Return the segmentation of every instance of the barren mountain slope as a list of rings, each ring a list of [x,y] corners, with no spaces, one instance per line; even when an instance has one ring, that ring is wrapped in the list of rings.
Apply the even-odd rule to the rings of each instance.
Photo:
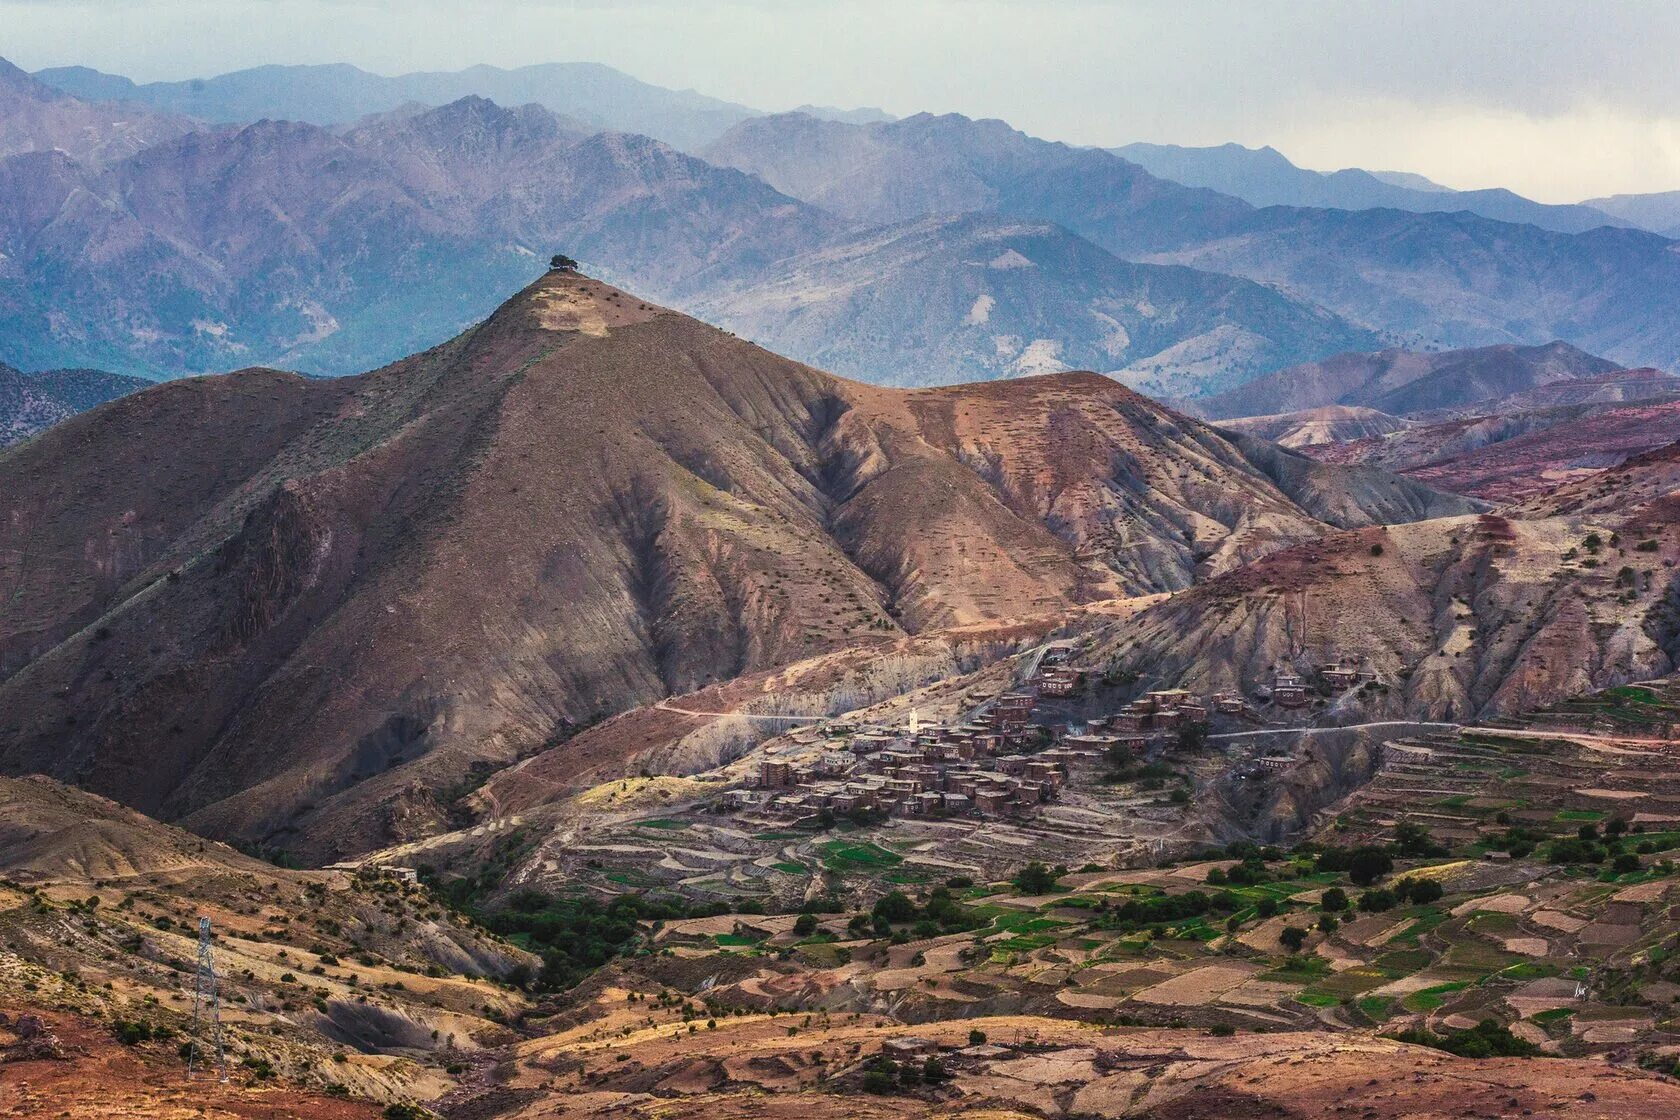
[[[1127,263],[1052,223],[979,215],[914,220],[846,237],[725,285],[702,273],[690,301],[699,314],[779,350],[837,372],[879,383],[916,384],[977,380],[1080,368],[1112,373],[1127,384],[1157,396],[1201,394],[1305,358],[1376,343],[1376,336],[1268,287],[1194,270]]]
[[[477,97],[423,112],[391,114],[343,131],[267,119],[245,127],[187,134],[98,169],[55,150],[0,159],[0,249],[15,263],[0,273],[0,335],[8,339],[7,359],[32,368],[86,363],[129,372],[213,371],[253,363],[348,374],[434,344],[493,310],[493,294],[524,283],[557,248],[664,294],[695,272],[716,268],[722,276],[819,245],[843,223],[733,170],[712,167],[643,136],[584,132],[536,106],[507,110]]]
[[[78,412],[152,384],[146,380],[94,370],[76,369],[54,370],[26,374],[0,362],[0,448],[20,441]]]
[[[1301,450],[1324,463],[1365,464],[1406,474],[1445,490],[1497,501],[1513,501],[1614,465],[1632,455],[1658,448],[1680,437],[1680,380],[1650,368],[1552,382],[1502,397],[1414,414],[1409,421],[1387,418],[1403,427],[1363,436],[1308,444]],[[1288,440],[1328,434],[1328,427],[1312,423],[1311,412],[1222,422],[1226,429]]]
[[[1526,710],[1589,690],[1672,672],[1680,645],[1675,576],[1669,566],[1680,553],[1680,526],[1621,504],[1617,511],[1519,520],[1489,514],[1346,532],[1290,549],[1191,589],[1111,629],[1096,659],[1139,675],[1139,688],[1180,686],[1202,691],[1265,688],[1275,670],[1302,671],[1344,657],[1366,658],[1384,686],[1337,700],[1344,721],[1396,717],[1457,719]],[[1633,550],[1637,539],[1649,539],[1651,552]]]
[[[1331,405],[1365,406],[1396,416],[1467,405],[1552,384],[1611,373],[1617,365],[1556,341],[1540,347],[1505,345],[1431,353],[1392,349],[1369,353],[1347,353],[1281,370],[1197,403],[1197,411],[1210,417],[1227,418],[1269,415]]]
[[[1680,378],[1651,367],[1615,369],[1595,374],[1583,374],[1559,380],[1546,380],[1541,384],[1504,395],[1441,409],[1434,409],[1413,413],[1413,418],[1424,422],[1582,406],[1611,407],[1643,401],[1660,401],[1680,398]]]
[[[37,776],[0,780],[0,931],[8,950],[0,970],[0,1070],[0,1102],[22,1115],[177,1117],[184,1068],[176,1051],[192,1010],[181,989],[190,990],[199,915],[212,918],[231,1079],[225,1087],[204,1086],[216,1116],[375,1116],[377,1108],[319,1096],[332,1085],[373,1100],[430,1098],[448,1086],[437,1066],[507,1037],[496,1021],[524,1005],[520,995],[489,982],[532,959],[440,906],[421,889],[374,877],[277,868],[94,795]],[[10,1030],[28,1013],[40,1013],[61,1043],[55,1058],[20,1067]],[[145,1023],[156,1039],[118,1046],[120,1022]],[[121,1110],[112,1112],[112,1092],[120,1094]]]
[[[78,99],[43,84],[0,57],[0,158],[27,152],[61,151],[92,166],[129,157],[148,145],[169,140],[197,127],[189,120],[132,104],[107,104]]]
[[[1680,443],[1672,443],[1628,459],[1617,466],[1530,497],[1512,507],[1514,513],[1524,516],[1585,515],[1622,515],[1631,522],[1630,531],[1635,533],[1680,513],[1676,496],[1680,491]]]
[[[1268,415],[1244,417],[1221,421],[1218,425],[1225,429],[1255,436],[1275,442],[1284,447],[1297,450],[1369,440],[1374,443],[1409,426],[1408,421],[1364,406],[1325,405],[1314,408]]]
[[[1307,513],[1227,439],[1094,374],[909,392],[843,382],[582,277],[555,272],[530,287],[482,325],[439,348],[360,378],[320,383],[262,371],[163,386],[74,418],[0,459],[8,515],[0,532],[0,580],[15,590],[0,607],[8,642],[0,698],[0,759],[7,771],[49,771],[218,836],[365,847],[437,828],[440,790],[462,780],[473,762],[502,765],[597,717],[815,653],[917,630],[1051,612],[1069,603],[1186,586],[1338,525],[1398,520],[1395,492],[1421,516],[1443,499],[1411,484],[1373,491],[1365,475],[1319,466]]]
[[[1623,460],[1680,439],[1680,400],[1602,410],[1592,405],[1450,423],[1406,432],[1402,448],[1377,447],[1373,463],[1388,469],[1402,469],[1410,477],[1450,491],[1503,502],[1541,493],[1563,482],[1592,475]],[[1395,460],[1410,451],[1423,461],[1403,464]],[[1471,449],[1452,455],[1453,445],[1468,445]],[[1337,450],[1357,454],[1361,444]],[[1438,449],[1437,455],[1426,455],[1431,443]]]

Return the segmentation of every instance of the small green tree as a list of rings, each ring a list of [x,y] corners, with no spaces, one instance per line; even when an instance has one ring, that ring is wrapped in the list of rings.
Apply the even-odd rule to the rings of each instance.
[[[1354,883],[1361,886],[1370,886],[1393,869],[1393,859],[1383,848],[1371,846],[1367,846],[1354,850],[1349,859],[1348,874]]]
[[[899,923],[911,921],[916,917],[917,909],[914,902],[901,891],[892,890],[876,901],[872,911],[878,922],[883,919],[890,923]]]
[[[1346,891],[1339,887],[1331,887],[1323,892],[1320,899],[1320,908],[1326,913],[1337,913],[1347,910],[1349,903]]]
[[[1303,946],[1307,937],[1307,930],[1293,926],[1286,926],[1279,935],[1279,941],[1292,952],[1299,952]]]
[[[1056,885],[1056,875],[1040,861],[1032,861],[1022,868],[1013,879],[1013,884],[1025,895],[1042,895],[1054,890]]]

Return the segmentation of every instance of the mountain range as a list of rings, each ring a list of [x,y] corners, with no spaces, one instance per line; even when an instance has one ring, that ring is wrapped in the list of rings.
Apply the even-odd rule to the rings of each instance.
[[[1251,205],[1242,198],[1161,178],[1114,153],[1037,140],[1001,122],[922,114],[895,121],[876,113],[733,115],[694,95],[600,93],[606,76],[572,66],[381,79],[350,68],[266,69],[195,83],[137,86],[89,72],[5,73],[14,153],[0,163],[0,320],[10,361],[26,368],[91,367],[162,377],[257,364],[344,375],[444,340],[492,310],[484,294],[524,284],[556,249],[585,260],[599,275],[838,371],[892,384],[945,383],[1083,366],[1178,400],[1225,391],[1282,366],[1385,345],[1430,350],[1562,340],[1626,367],[1680,365],[1680,253],[1659,234],[1602,225],[1577,233],[1456,212]],[[604,124],[674,133],[612,107],[634,103],[720,112],[697,156]],[[267,120],[216,126],[140,105],[141,90],[158,105],[218,97],[228,108],[204,116],[248,117],[265,97],[336,123]],[[568,116],[531,103],[509,109],[475,94],[430,109],[414,102],[405,80],[435,100],[471,86],[517,100],[541,93]],[[1019,258],[1033,268],[980,268],[972,262]],[[1575,229],[1559,214],[1502,213]],[[1280,400],[1254,412],[1290,411]]]
[[[1221,418],[1221,428],[1274,441],[1323,462],[1378,466],[1453,492],[1510,503],[1595,473],[1680,439],[1680,379],[1651,368],[1623,370],[1557,342],[1546,347],[1498,347],[1432,354],[1397,351],[1346,355],[1286,370],[1197,403],[1202,412],[1228,413],[1279,400],[1304,404],[1292,412]]]
[[[31,152],[0,164],[0,240],[14,266],[0,269],[10,360],[33,366],[64,365],[75,359],[148,374],[212,371],[250,362],[335,374],[355,371],[435,342],[491,310],[481,295],[525,281],[555,245],[708,318],[840,371],[888,383],[941,383],[1079,366],[1136,373],[1135,382],[1187,393],[1331,350],[1376,344],[1380,339],[1306,303],[1240,279],[1122,261],[1054,225],[970,218],[881,231],[858,231],[856,224],[778,193],[758,179],[687,156],[643,136],[597,131],[532,105],[512,110],[469,97],[437,109],[399,109],[342,129],[276,121],[185,134],[107,166],[81,165],[59,150]],[[781,312],[812,283],[854,294],[809,307],[795,322]],[[959,256],[981,252],[1031,267],[945,270]],[[868,331],[856,328],[859,303],[878,309]],[[979,322],[975,306],[997,307],[995,323]]]
[[[1633,224],[1673,237],[1680,238],[1680,190],[1647,194],[1625,194],[1592,199],[1585,204],[1623,219]]]
[[[1240,383],[1308,356],[1379,341],[1378,336],[1278,290],[1246,280],[1186,268],[1126,262],[1053,223],[980,214],[912,219],[845,237],[722,285],[707,285],[686,302],[696,314],[785,352],[845,375],[885,384],[918,384],[998,378],[1080,369],[1101,371],[1154,396],[1190,396]]]
[[[92,409],[0,454],[0,582],[0,769],[51,774],[197,831],[322,861],[440,835],[474,814],[533,811],[638,768],[693,775],[729,762],[757,741],[712,719],[731,710],[844,710],[937,680],[948,690],[1058,626],[1126,687],[1255,691],[1279,665],[1365,657],[1388,687],[1360,697],[1366,719],[1483,718],[1670,671],[1680,650],[1680,617],[1672,610],[1672,447],[1609,464],[1574,464],[1500,511],[1367,462],[1328,463],[1201,423],[1094,374],[1064,373],[927,389],[890,389],[837,378],[562,267],[551,271],[458,338],[366,375],[313,381],[266,369],[168,382]],[[1615,455],[1638,449],[1635,431],[1610,408],[1591,417]],[[1649,435],[1680,434],[1680,409],[1641,402]],[[1536,376],[1531,401],[1613,375]],[[1479,359],[1483,370],[1582,359],[1554,352]],[[1514,437],[1510,462],[1550,470]]]
[[[1266,283],[1401,344],[1423,349],[1459,348],[1501,342],[1534,343],[1557,337],[1626,365],[1674,366],[1680,358],[1680,255],[1669,240],[1641,230],[1605,228],[1570,234],[1483,218],[1471,213],[1414,213],[1390,209],[1353,211],[1279,206],[1257,209],[1231,196],[1167,182],[1110,153],[1036,140],[1000,122],[924,115],[863,127],[783,115],[745,121],[703,152],[707,159],[748,170],[788,194],[859,220],[890,222],[953,209],[984,210],[1054,222],[1121,257],[1145,262],[1182,264]]]
[[[97,165],[126,158],[155,143],[189,132],[195,127],[192,121],[131,106],[91,104],[44,86],[5,59],[0,59],[0,160],[21,153],[58,150],[83,163]]]
[[[1375,470],[1281,460],[1262,443],[1240,444],[1104,378],[1082,373],[908,392],[839,380],[593,280],[554,270],[454,341],[361,377],[312,381],[266,369],[170,382],[71,419],[0,456],[0,584],[0,765],[8,772],[45,771],[208,833],[312,851],[361,850],[437,827],[443,810],[433,795],[483,766],[504,767],[606,715],[837,649],[890,648],[905,636],[1057,612],[1094,600],[1177,589],[1331,530],[1469,511],[1475,504]]]
[[[1422,213],[1464,211],[1503,222],[1528,224],[1559,232],[1577,233],[1603,226],[1636,226],[1671,235],[1670,223],[1648,224],[1623,207],[1618,210],[1601,209],[1591,202],[1575,205],[1552,205],[1534,202],[1505,189],[1458,191],[1428,182],[1400,181],[1358,168],[1321,172],[1300,168],[1273,147],[1251,149],[1235,144],[1205,147],[1134,143],[1109,150],[1162,178],[1235,196],[1259,207],[1282,206],[1359,210],[1386,208]]]
[[[85,167],[58,151],[31,153],[0,162],[0,243],[9,260],[0,266],[0,327],[19,366],[60,366],[76,354],[101,367],[124,371],[200,372],[260,362],[326,373],[353,372],[442,340],[490,311],[485,294],[523,284],[560,245],[663,292],[709,267],[723,276],[820,243],[842,227],[837,219],[795,202],[740,172],[712,167],[644,136],[584,131],[535,106],[511,111],[471,98],[440,109],[380,116],[345,132],[294,122],[267,121],[237,129],[192,132],[104,168]]]
[[[33,75],[41,83],[89,102],[133,102],[162,112],[214,124],[247,124],[266,119],[281,119],[330,126],[350,124],[362,118],[411,106],[436,107],[474,95],[511,106],[535,103],[599,129],[640,133],[681,148],[702,145],[757,111],[691,91],[673,91],[641,82],[615,69],[593,62],[543,64],[513,69],[479,66],[456,72],[412,73],[388,78],[349,65],[263,66],[204,79],[144,83],[82,67],[51,68]]]

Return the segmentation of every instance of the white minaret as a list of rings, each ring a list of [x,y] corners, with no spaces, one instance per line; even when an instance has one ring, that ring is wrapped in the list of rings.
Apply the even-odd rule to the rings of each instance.
[[[919,709],[913,709],[910,718],[910,724],[909,724],[911,736],[914,737],[919,733],[920,728]]]

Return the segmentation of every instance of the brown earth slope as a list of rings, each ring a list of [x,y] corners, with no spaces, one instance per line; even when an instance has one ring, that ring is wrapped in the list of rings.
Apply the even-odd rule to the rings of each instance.
[[[534,963],[531,957],[442,907],[422,888],[371,875],[283,870],[43,776],[0,780],[0,1006],[0,1114],[158,1117],[192,1115],[188,1100],[220,1117],[372,1116],[378,1107],[320,1096],[331,1088],[376,1100],[430,1099],[449,1086],[441,1067],[510,1037],[498,1021],[524,1008],[521,995],[490,980]],[[192,981],[200,916],[211,918],[232,1083],[187,1087],[177,1047],[190,1026]],[[41,1015],[56,1045],[17,1044],[19,1019]],[[119,1047],[115,1027],[123,1021],[148,1023],[156,1039]]]
[[[0,768],[52,773],[214,835],[254,839],[323,857],[428,832],[442,821],[438,796],[479,765],[502,766],[601,716],[830,649],[941,627],[1052,611],[1069,603],[1182,587],[1339,526],[1466,509],[1411,483],[1334,495],[1338,469],[1320,466],[1298,502],[1228,440],[1101,377],[1079,374],[915,392],[875,389],[834,378],[580,276],[552,272],[455,341],[360,378],[318,383],[265,370],[163,385],[67,422],[1,457]]]
[[[1317,702],[1315,712],[1338,723],[1397,718],[1462,719],[1526,711],[1582,692],[1672,672],[1680,649],[1680,624],[1673,567],[1680,555],[1680,524],[1660,498],[1642,507],[1622,493],[1617,501],[1561,500],[1528,510],[1528,521],[1489,514],[1346,532],[1279,552],[1239,571],[1208,581],[1109,629],[1093,660],[1138,674],[1138,688],[1180,686],[1202,691],[1264,688],[1278,669],[1306,672],[1343,657],[1364,658],[1380,686]]]
[[[1221,422],[1220,427],[1271,440],[1285,447],[1297,450],[1325,445],[1342,445],[1354,441],[1379,441],[1410,426],[1406,420],[1364,406],[1326,405],[1320,407],[1270,415],[1243,417]]]
[[[1658,397],[1618,405],[1590,402],[1527,409],[1494,407],[1494,401],[1476,415],[1412,424],[1406,430],[1335,444],[1320,444],[1303,450],[1321,461],[1342,464],[1360,463],[1402,473],[1446,490],[1496,501],[1514,501],[1618,464],[1626,458],[1665,445],[1680,436],[1680,400]],[[1242,422],[1227,426],[1249,431]]]

